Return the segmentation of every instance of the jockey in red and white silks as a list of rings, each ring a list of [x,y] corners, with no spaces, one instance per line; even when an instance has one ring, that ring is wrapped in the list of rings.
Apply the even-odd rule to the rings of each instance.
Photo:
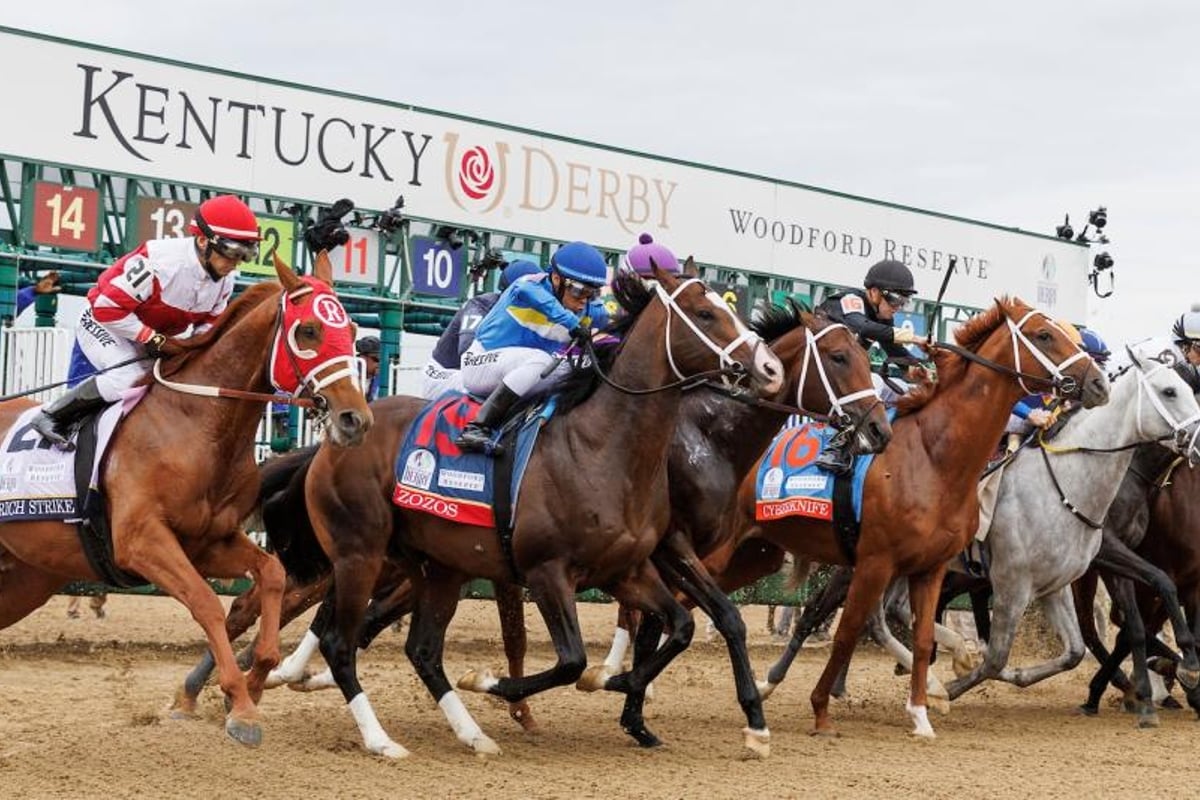
[[[191,328],[194,334],[205,331],[226,307],[232,294],[237,272],[232,272],[214,281],[200,264],[193,238],[150,240],[116,262],[101,275],[99,282],[88,294],[89,305],[80,319],[76,332],[77,349],[72,365],[72,373],[86,375],[145,353],[145,345],[155,333],[176,337]],[[123,390],[133,385],[150,370],[151,362],[147,360],[131,364],[97,375],[97,385],[101,396],[108,401],[118,400]]]

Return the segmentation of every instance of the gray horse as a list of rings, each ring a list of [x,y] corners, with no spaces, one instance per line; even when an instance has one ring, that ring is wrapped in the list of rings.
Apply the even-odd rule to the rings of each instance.
[[[1131,364],[1113,383],[1109,404],[1076,413],[1052,442],[1023,449],[1002,474],[992,525],[982,546],[994,591],[992,633],[983,662],[967,675],[946,684],[951,701],[985,680],[997,679],[1024,687],[1076,666],[1084,655],[1084,645],[1075,614],[1070,584],[1087,570],[1100,548],[1102,523],[1133,457],[1133,444],[1160,441],[1193,461],[1200,460],[1200,407],[1190,388],[1175,371],[1158,361],[1130,352]],[[1019,622],[1033,599],[1043,599],[1045,613],[1066,647],[1059,657],[1030,667],[1010,668],[1006,665]]]
[[[1100,548],[1100,528],[1133,457],[1132,445],[1160,439],[1193,462],[1199,458],[1200,408],[1192,391],[1172,368],[1129,351],[1132,364],[1113,382],[1110,404],[1076,413],[1050,445],[1027,447],[1004,471],[991,528],[982,545],[992,573],[992,631],[984,661],[970,673],[946,685],[951,700],[987,679],[999,679],[1023,687],[1076,666],[1085,655],[1069,584],[1086,572]],[[1042,598],[1046,614],[1066,647],[1062,655],[1032,667],[1006,668],[1018,624],[1029,603]]]

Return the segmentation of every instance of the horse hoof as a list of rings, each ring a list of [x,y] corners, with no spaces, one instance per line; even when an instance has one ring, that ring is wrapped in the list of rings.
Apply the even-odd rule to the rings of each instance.
[[[227,717],[225,727],[226,733],[233,739],[239,743],[251,747],[259,747],[262,742],[262,729],[260,724],[256,722],[244,722],[231,717]]]
[[[1075,709],[1075,713],[1080,716],[1095,717],[1099,715],[1099,710],[1097,706],[1091,706],[1086,704],[1082,704]]]
[[[909,734],[915,738],[926,740],[932,740],[936,738],[936,733],[931,727],[927,729],[914,728]]]
[[[577,681],[575,687],[577,690],[585,692],[595,692],[605,689],[606,683],[612,676],[606,667],[602,665],[587,668]]]
[[[177,721],[193,721],[199,719],[199,715],[194,709],[172,708],[168,713],[168,718]]]
[[[937,696],[930,693],[927,697],[928,708],[942,716],[948,716],[951,712],[951,703],[948,697]]]
[[[498,683],[491,670],[486,669],[482,671],[472,669],[464,673],[457,683],[457,688],[467,691],[487,693],[491,687]]]
[[[527,703],[523,701],[509,706],[509,716],[520,725],[524,732],[532,734],[540,732],[540,726],[534,718]]]
[[[822,728],[815,728],[810,732],[810,736],[818,738],[831,739],[839,738],[840,734],[837,730],[831,727],[826,727]]]
[[[633,737],[640,747],[648,749],[661,747],[663,743],[660,739],[646,728],[642,727],[638,729],[626,729],[626,733]]]
[[[1184,706],[1176,699],[1169,695],[1159,704],[1162,709],[1175,711],[1176,710],[1183,710]]]
[[[1200,683],[1200,671],[1187,670],[1182,667],[1178,667],[1176,671],[1176,677],[1185,689],[1192,690],[1196,688]]]
[[[412,754],[407,749],[395,742],[388,740],[386,742],[368,748],[369,752],[389,759],[398,760],[407,758]]]
[[[743,755],[745,759],[767,759],[770,754],[770,734],[768,730],[764,729],[760,731],[744,727],[744,750]]]
[[[1136,726],[1140,729],[1151,729],[1160,727],[1160,723],[1159,718],[1156,712],[1141,713]]]
[[[756,684],[761,701],[765,701],[772,695],[778,684],[771,683],[770,681],[760,681]]]
[[[501,749],[497,743],[485,734],[481,734],[470,742],[470,746],[477,756],[483,757],[501,755]]]
[[[170,710],[169,715],[171,719],[184,720],[194,719],[198,718],[197,710],[196,697],[187,691],[186,686],[177,691]]]

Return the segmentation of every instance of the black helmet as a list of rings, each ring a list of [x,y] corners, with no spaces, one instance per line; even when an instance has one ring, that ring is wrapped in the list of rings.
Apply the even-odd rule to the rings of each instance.
[[[1173,334],[1176,345],[1181,346],[1190,341],[1200,341],[1200,311],[1191,311],[1181,315],[1175,322],[1173,328]]]
[[[368,335],[359,339],[356,344],[356,350],[358,355],[363,356],[370,355],[379,356],[381,349],[381,343],[379,337],[372,335]]]
[[[894,260],[882,260],[873,265],[868,271],[864,281],[865,288],[876,288],[908,295],[916,294],[912,272],[901,262]]]

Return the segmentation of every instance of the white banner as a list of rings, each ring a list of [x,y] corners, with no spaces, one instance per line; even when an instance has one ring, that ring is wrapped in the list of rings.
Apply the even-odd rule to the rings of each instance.
[[[921,296],[935,296],[951,256],[956,256],[961,272],[950,281],[947,302],[981,308],[1000,294],[1015,294],[1054,314],[1077,320],[1084,318],[1089,250],[1048,237],[833,194],[759,177],[650,157],[384,102],[225,73],[0,29],[0,74],[27,76],[7,84],[7,105],[21,121],[0,125],[0,155],[325,205],[345,195],[365,209],[386,209],[402,194],[412,215],[461,225],[556,240],[582,239],[606,248],[625,250],[646,230],[680,255],[693,254],[699,262],[854,287],[872,262],[892,256],[913,267]]]

